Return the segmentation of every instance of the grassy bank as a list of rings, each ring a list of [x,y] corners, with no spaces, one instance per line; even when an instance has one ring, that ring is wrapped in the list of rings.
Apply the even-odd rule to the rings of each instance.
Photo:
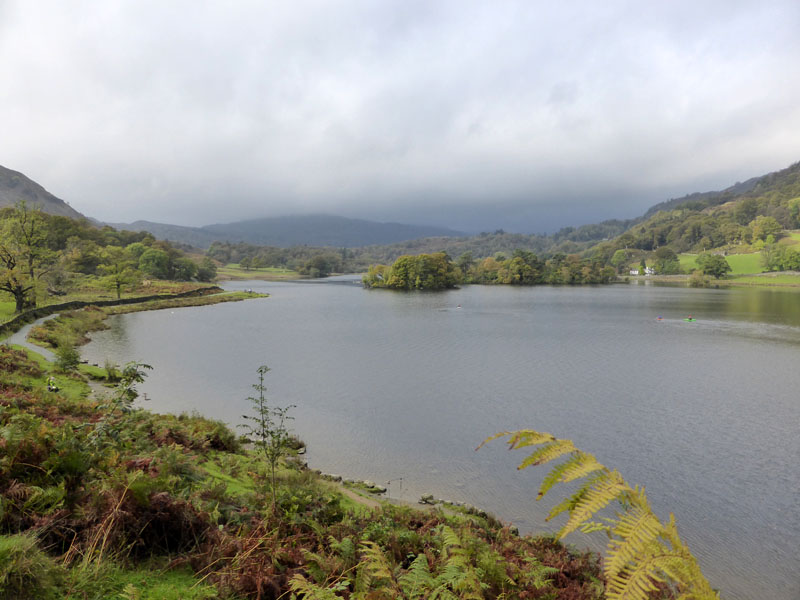
[[[110,389],[111,399],[93,398],[84,374],[74,368],[59,369],[29,353],[0,345],[0,435],[4,450],[0,465],[0,556],[0,598],[289,598],[293,588],[299,597],[340,598],[423,597],[412,590],[416,584],[452,598],[601,598],[603,585],[596,554],[570,550],[548,537],[519,537],[492,519],[463,513],[426,512],[386,504],[368,510],[307,469],[300,458],[291,454],[281,462],[277,476],[277,509],[270,510],[271,489],[268,465],[223,424],[197,415],[158,415],[139,409],[125,411],[119,399],[135,390],[135,386]],[[97,315],[71,318],[92,323]],[[47,391],[51,376],[59,391]]]
[[[293,280],[303,278],[298,272],[288,269],[272,267],[264,268],[251,268],[245,269],[234,263],[230,263],[217,269],[217,276],[218,280],[263,280],[270,281]]]
[[[63,295],[41,295],[37,299],[37,306],[46,306],[74,301],[94,302],[99,301],[107,301],[116,299],[116,295],[100,284],[97,278],[85,276],[76,276],[76,280],[68,293]],[[135,288],[125,291],[123,298],[133,298],[164,294],[177,294],[214,287],[206,283],[179,282],[155,280],[145,285],[140,285]],[[15,304],[8,296],[4,296],[0,302],[0,323],[8,320],[15,316]]]

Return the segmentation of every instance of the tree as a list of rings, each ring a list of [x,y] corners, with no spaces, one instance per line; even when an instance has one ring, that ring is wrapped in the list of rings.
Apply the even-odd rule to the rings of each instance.
[[[217,265],[208,257],[204,257],[197,269],[197,279],[202,282],[211,282],[217,277]]]
[[[291,439],[285,422],[293,418],[288,416],[288,411],[295,406],[291,405],[283,408],[277,407],[273,408],[269,406],[265,396],[264,375],[270,371],[269,366],[263,365],[257,369],[259,377],[259,383],[252,386],[258,392],[258,396],[246,398],[253,405],[254,415],[242,415],[247,422],[239,426],[244,429],[246,434],[262,453],[270,468],[270,474],[272,505],[272,511],[276,513],[277,503],[276,471],[278,463],[282,457],[286,455],[291,445]]]
[[[696,258],[696,264],[702,269],[705,274],[713,276],[717,279],[719,279],[732,270],[724,256],[717,254],[702,254]]]
[[[617,249],[614,253],[610,260],[610,264],[616,269],[618,273],[624,272],[630,259],[630,252],[625,249]]]
[[[472,251],[468,251],[461,254],[458,258],[456,262],[462,273],[465,281],[469,281],[469,274],[472,267],[475,262]]]
[[[138,266],[142,272],[151,277],[159,279],[167,279],[169,272],[169,258],[166,252],[160,249],[150,248],[141,255]]]
[[[14,297],[16,310],[20,312],[28,306],[36,306],[36,286],[39,278],[46,274],[53,263],[53,254],[48,248],[46,242],[47,231],[41,211],[29,208],[25,202],[21,202],[7,212],[0,230],[0,290],[8,292]]]
[[[654,267],[657,273],[662,274],[675,274],[680,273],[680,265],[678,257],[674,251],[669,248],[664,246],[656,250],[654,255],[656,260],[655,261]]]
[[[104,274],[103,283],[115,291],[118,299],[120,299],[123,288],[137,284],[141,278],[141,272],[136,269],[137,262],[133,254],[126,250],[118,246],[108,246],[102,251],[101,256],[103,263],[97,268]]]
[[[776,239],[784,229],[782,227],[775,218],[767,216],[759,215],[749,224],[752,231],[752,235],[754,239],[766,240],[769,235],[773,235]]]
[[[752,221],[755,217],[758,209],[758,202],[753,198],[746,198],[738,203],[734,209],[734,218],[739,225],[746,225]]]
[[[187,257],[179,257],[173,263],[173,271],[172,278],[177,281],[191,281],[197,274],[198,268],[196,263]]]

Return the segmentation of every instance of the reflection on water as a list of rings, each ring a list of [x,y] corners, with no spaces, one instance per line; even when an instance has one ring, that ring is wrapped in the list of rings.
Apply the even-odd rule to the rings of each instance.
[[[241,282],[230,288],[253,288],[273,294],[268,299],[168,311],[136,313],[111,319],[112,330],[98,333],[83,354],[94,361],[139,359],[155,367],[142,389],[151,398],[150,409],[177,412],[193,410],[235,424],[245,410],[259,364],[269,364],[268,396],[281,405],[296,404],[294,429],[308,443],[311,466],[353,477],[390,481],[390,493],[414,500],[425,492],[486,507],[525,530],[558,529],[543,520],[553,501],[532,502],[543,473],[514,468],[522,458],[492,445],[476,453],[473,449],[489,433],[528,426],[569,438],[635,483],[647,484],[648,496],[661,516],[675,512],[681,530],[712,581],[729,598],[797,599],[797,541],[800,537],[800,485],[796,465],[800,452],[797,360],[800,340],[800,303],[792,293],[757,290],[703,290],[650,286],[515,289],[474,286],[438,294],[367,291],[351,284]],[[682,320],[691,313],[697,322]]]

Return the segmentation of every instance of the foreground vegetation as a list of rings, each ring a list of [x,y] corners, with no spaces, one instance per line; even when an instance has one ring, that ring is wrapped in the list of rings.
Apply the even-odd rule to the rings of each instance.
[[[570,550],[551,538],[521,538],[492,519],[463,513],[453,516],[388,505],[370,512],[356,505],[290,455],[279,463],[273,488],[269,465],[223,424],[195,415],[156,415],[133,407],[137,383],[145,373],[143,365],[96,371],[95,376],[119,381],[105,399],[91,397],[83,375],[67,365],[60,370],[19,350],[0,345],[0,436],[3,448],[0,469],[0,598],[287,598],[293,593],[298,597],[386,598],[393,597],[516,598],[602,598],[602,576],[596,555]],[[51,376],[59,391],[47,391]]]

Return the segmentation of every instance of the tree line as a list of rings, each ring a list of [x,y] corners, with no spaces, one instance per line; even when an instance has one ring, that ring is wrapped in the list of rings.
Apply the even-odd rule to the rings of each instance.
[[[119,298],[123,291],[137,285],[145,279],[165,279],[179,281],[212,281],[216,276],[216,266],[208,257],[196,262],[168,242],[156,240],[151,234],[143,232],[120,231],[108,226],[96,227],[87,220],[78,220],[45,213],[24,203],[15,206],[0,210],[0,290],[14,298],[16,312],[35,306],[39,300],[47,295],[63,295],[87,278],[114,292]]]
[[[477,260],[469,253],[462,254],[455,262],[444,251],[439,253],[401,256],[390,266],[379,264],[371,266],[362,281],[367,288],[383,288],[409,290],[438,290],[452,288],[463,283],[519,285],[562,284],[602,284],[611,282],[616,276],[614,269],[597,261],[575,255],[556,254],[547,259],[541,259],[533,252],[517,248],[509,259],[501,254]]]

